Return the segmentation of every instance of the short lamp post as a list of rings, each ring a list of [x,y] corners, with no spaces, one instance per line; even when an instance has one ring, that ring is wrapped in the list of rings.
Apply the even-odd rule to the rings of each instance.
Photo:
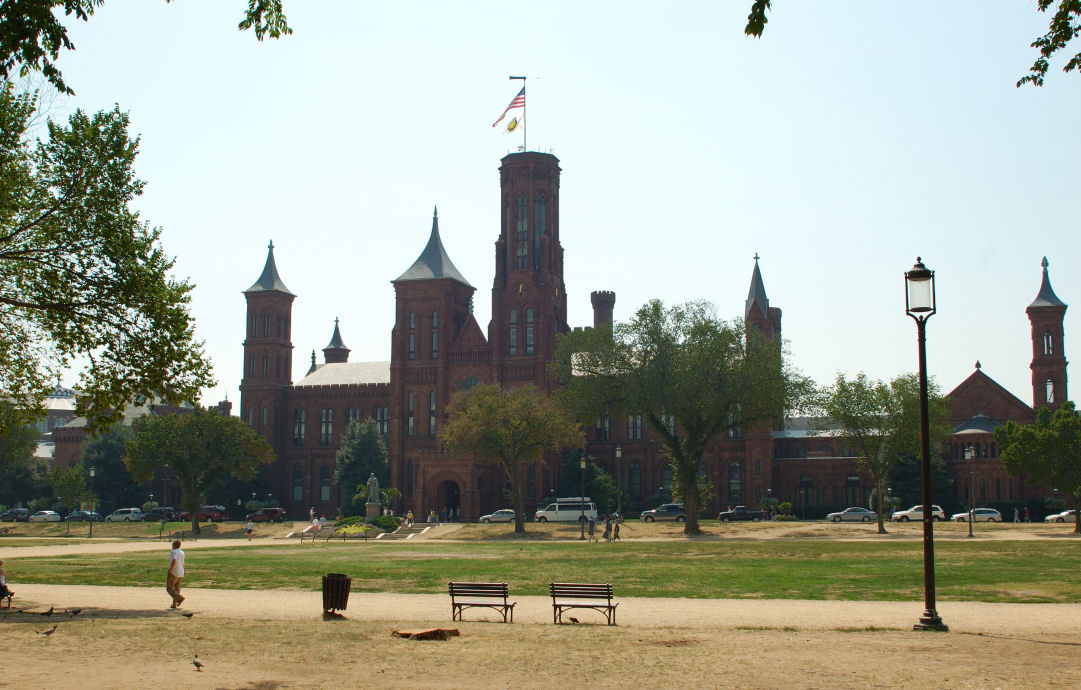
[[[92,538],[93,534],[94,510],[94,492],[93,488],[96,471],[95,467],[91,466],[89,469],[90,483],[90,504],[89,527],[89,533],[88,538]]]
[[[925,609],[914,629],[919,630],[947,631],[948,627],[942,621],[936,609],[935,592],[932,498],[931,493],[930,452],[926,350],[926,322],[936,311],[934,272],[928,269],[919,256],[913,268],[905,273],[906,295],[906,313],[916,322],[918,338],[922,493],[923,499],[923,530]]]
[[[580,520],[580,540],[585,540],[585,519],[584,510],[585,502],[584,479],[586,464],[585,456],[580,457]]]
[[[621,499],[621,490],[622,486],[621,481],[621,460],[622,452],[621,447],[617,446],[615,450],[617,494],[617,514],[621,519],[623,515]]]
[[[964,449],[964,457],[968,460],[969,470],[968,490],[970,507],[968,518],[968,537],[972,539],[973,535],[974,507],[974,480],[973,461],[975,454],[974,446],[970,445]]]

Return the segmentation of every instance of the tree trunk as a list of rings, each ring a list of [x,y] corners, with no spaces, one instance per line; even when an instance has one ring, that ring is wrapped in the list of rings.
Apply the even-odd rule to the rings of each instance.
[[[686,518],[684,524],[684,535],[700,535],[701,531],[698,523],[698,489],[697,485],[698,479],[698,461],[686,464],[693,464],[694,472],[679,472],[683,500]]]
[[[883,499],[882,481],[880,479],[875,482],[876,505],[877,509],[877,523],[878,527],[877,534],[886,534],[888,533],[884,526],[885,512],[886,507],[884,506]]]
[[[524,526],[524,498],[521,493],[519,483],[517,479],[517,472],[512,473],[508,471],[508,476],[510,480],[515,512],[515,535],[524,535],[525,531]]]

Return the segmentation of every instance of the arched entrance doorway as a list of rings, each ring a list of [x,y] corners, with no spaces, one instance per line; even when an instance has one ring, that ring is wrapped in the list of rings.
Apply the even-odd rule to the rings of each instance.
[[[441,483],[437,494],[439,498],[439,505],[438,509],[442,518],[449,520],[461,520],[461,491],[459,485],[454,480],[446,480]]]

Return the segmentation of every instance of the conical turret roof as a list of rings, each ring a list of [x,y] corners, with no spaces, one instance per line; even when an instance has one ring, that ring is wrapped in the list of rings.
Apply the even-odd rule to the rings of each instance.
[[[448,278],[455,280],[467,286],[472,287],[453,264],[441,242],[438,225],[437,208],[433,214],[433,220],[431,234],[427,245],[421,254],[409,269],[392,282],[441,279]]]
[[[331,340],[327,347],[324,349],[343,349],[348,350],[343,341],[340,333],[339,324],[339,320],[336,316],[334,323],[334,328]]]
[[[264,291],[276,291],[295,296],[284,284],[280,278],[275,264],[272,240],[268,245],[268,254],[262,274],[259,278],[245,293],[259,292]]]
[[[764,286],[764,284],[758,262],[760,256],[756,253],[754,257],[755,263],[745,309],[745,317],[749,315],[751,311],[752,305],[757,304],[763,316],[769,316],[769,303]]]
[[[1066,307],[1067,305],[1060,300],[1054,292],[1050,284],[1048,269],[1049,263],[1045,255],[1041,263],[1043,270],[1041,287],[1038,295],[1034,301],[1028,307]]]

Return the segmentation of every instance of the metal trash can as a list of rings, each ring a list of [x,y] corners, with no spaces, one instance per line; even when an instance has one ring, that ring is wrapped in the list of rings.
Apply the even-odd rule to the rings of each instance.
[[[344,574],[325,574],[322,579],[323,611],[346,610],[351,586],[351,578]]]

